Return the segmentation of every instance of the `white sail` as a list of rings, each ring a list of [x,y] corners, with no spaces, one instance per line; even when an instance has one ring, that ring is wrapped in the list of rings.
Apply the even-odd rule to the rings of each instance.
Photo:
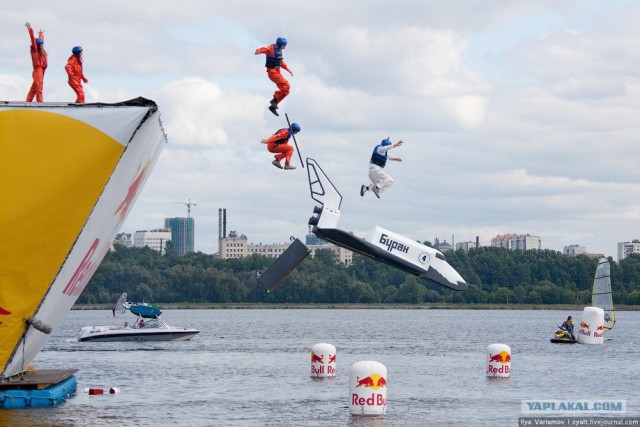
[[[127,293],[125,292],[123,293],[122,293],[114,306],[113,311],[114,317],[117,312],[124,314],[126,311],[126,307],[125,305],[127,301]]]
[[[85,104],[6,102],[0,104],[0,195],[1,199],[0,221],[3,237],[0,241],[0,380],[22,373],[46,344],[52,331],[60,324],[87,284],[106,253],[150,174],[163,146],[167,142],[157,105],[152,101],[139,98],[117,104]]]
[[[604,318],[605,322],[604,327],[604,332],[611,330],[615,324],[615,314],[612,297],[610,274],[610,265],[607,258],[602,257],[599,260],[594,279],[592,291],[592,306],[602,308],[604,311]]]

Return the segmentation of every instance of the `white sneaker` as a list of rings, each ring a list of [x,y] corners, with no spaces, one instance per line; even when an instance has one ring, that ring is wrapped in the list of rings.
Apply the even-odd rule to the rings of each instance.
[[[377,198],[381,198],[380,197],[379,189],[375,184],[372,189],[373,193],[375,194]]]

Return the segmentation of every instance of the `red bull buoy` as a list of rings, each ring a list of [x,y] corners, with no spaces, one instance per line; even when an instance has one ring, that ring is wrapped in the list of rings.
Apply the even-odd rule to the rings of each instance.
[[[311,350],[311,376],[323,378],[328,377],[334,377],[336,372],[336,347],[327,343],[318,343],[313,346]]]
[[[583,344],[603,344],[604,340],[604,309],[597,307],[585,307],[583,311],[582,319],[579,325],[576,325],[576,329],[579,326],[576,336],[577,342]]]
[[[387,369],[383,364],[373,361],[361,361],[353,364],[350,368],[349,374],[350,392],[350,397],[349,410],[352,415],[383,415],[386,413],[387,393]]]
[[[496,343],[487,346],[487,354],[486,375],[490,378],[509,378],[511,371],[511,350],[509,346],[504,344]]]

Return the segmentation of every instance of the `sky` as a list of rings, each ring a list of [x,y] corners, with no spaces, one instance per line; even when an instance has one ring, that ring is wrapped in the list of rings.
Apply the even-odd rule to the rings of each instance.
[[[195,224],[195,250],[210,254],[217,252],[218,208],[227,208],[227,229],[246,235],[250,243],[283,243],[294,237],[304,239],[315,202],[311,199],[307,174],[294,152],[295,171],[277,170],[261,140],[287,125],[284,112],[303,129],[296,137],[301,157],[316,159],[343,196],[339,228],[364,236],[377,225],[418,241],[476,241],[486,246],[499,233],[529,234],[541,237],[542,248],[561,251],[568,245],[584,246],[588,252],[617,257],[617,243],[640,238],[640,149],[640,3],[632,0],[541,0],[536,2],[508,0],[398,0],[393,2],[374,0],[273,1],[161,0],[54,1],[6,0],[0,10],[0,101],[24,101],[31,83],[31,65],[26,20],[36,29],[44,29],[49,62],[44,81],[44,101],[73,102],[76,97],[67,82],[64,66],[73,46],[83,46],[87,102],[118,102],[141,96],[157,102],[169,140],[120,232],[163,228],[165,217],[185,217],[189,200]],[[266,110],[276,86],[265,76],[264,55],[253,55],[256,48],[273,44],[278,36],[289,40],[283,57],[295,75],[284,74],[291,84],[291,93],[280,105],[280,118]],[[368,165],[373,147],[385,138],[405,143],[388,154],[404,161],[387,163],[386,170],[396,181],[378,200],[372,193],[359,196],[360,185],[368,183]]]

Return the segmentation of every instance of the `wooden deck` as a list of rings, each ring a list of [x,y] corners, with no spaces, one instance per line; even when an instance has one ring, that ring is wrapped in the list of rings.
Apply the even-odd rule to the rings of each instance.
[[[18,375],[4,380],[0,380],[0,390],[14,390],[18,389],[23,390],[41,390],[61,382],[70,377],[78,371],[78,369],[59,370],[47,369],[42,369],[32,373],[24,373],[24,375]]]

